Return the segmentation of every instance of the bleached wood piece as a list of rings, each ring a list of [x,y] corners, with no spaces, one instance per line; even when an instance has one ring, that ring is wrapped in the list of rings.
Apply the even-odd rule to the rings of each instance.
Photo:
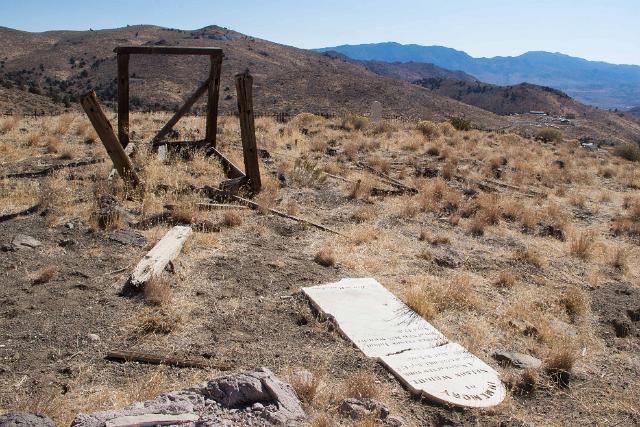
[[[186,240],[192,233],[192,229],[187,226],[176,226],[169,230],[164,236],[143,258],[137,265],[130,276],[128,283],[135,287],[139,287],[154,276],[159,275],[164,271],[165,267],[179,255]]]

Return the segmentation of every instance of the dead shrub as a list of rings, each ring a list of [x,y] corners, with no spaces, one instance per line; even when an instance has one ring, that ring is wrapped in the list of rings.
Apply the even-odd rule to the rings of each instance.
[[[302,402],[308,405],[312,403],[314,400],[321,382],[320,375],[306,370],[299,370],[288,376],[288,380],[291,385]]]
[[[223,224],[228,227],[233,227],[240,226],[242,223],[242,218],[239,212],[231,210],[229,211],[225,211],[223,215]]]
[[[630,161],[636,162],[640,161],[640,148],[637,144],[625,143],[616,146],[613,150],[613,154],[620,157]]]
[[[379,397],[381,393],[374,375],[368,372],[363,371],[351,375],[345,379],[344,386],[344,391],[345,397],[360,398],[358,399],[367,398],[374,399]]]
[[[468,230],[471,235],[475,237],[479,237],[484,235],[485,229],[488,225],[486,220],[481,217],[474,217],[469,223]]]
[[[504,270],[505,271],[501,271],[495,283],[496,286],[502,288],[512,288],[516,284],[517,280],[515,276],[512,272]]]
[[[58,268],[54,265],[49,265],[37,271],[31,275],[31,280],[32,284],[37,285],[48,283],[56,277],[58,273]]]
[[[357,182],[350,184],[348,195],[348,198],[354,200],[368,200],[371,194],[372,186],[368,180],[358,180]]]
[[[46,147],[45,149],[46,153],[53,154],[57,153],[61,150],[62,142],[60,138],[52,136],[49,136],[46,141]]]
[[[538,371],[534,369],[525,369],[519,375],[513,374],[507,381],[507,385],[513,394],[520,396],[529,396],[534,393],[540,381]]]
[[[429,294],[424,291],[425,290],[418,286],[413,286],[405,293],[405,304],[419,315],[428,320],[435,318],[439,312],[438,306],[431,299]]]
[[[419,237],[419,241],[428,241],[432,245],[436,246],[444,244],[449,244],[451,239],[447,236],[442,234],[436,235],[430,234],[427,230],[422,230]]]
[[[513,254],[514,261],[515,260],[527,263],[538,268],[543,268],[546,264],[546,258],[534,249],[528,248],[516,250]]]
[[[375,208],[371,206],[363,206],[365,207],[360,207],[355,210],[351,215],[351,219],[359,223],[370,221],[376,218],[377,213]]]
[[[143,298],[146,304],[153,306],[166,306],[172,301],[172,291],[170,282],[166,278],[160,277],[153,277],[145,283],[143,289]]]
[[[439,147],[435,146],[430,146],[426,151],[427,154],[435,157],[440,156],[440,151]]]
[[[591,232],[584,232],[573,235],[570,241],[570,253],[575,256],[583,260],[589,259],[591,255],[594,242],[594,234]]]
[[[433,257],[433,256],[432,252],[427,249],[421,249],[417,255],[417,257],[426,261],[430,261]]]
[[[369,226],[359,226],[352,231],[350,236],[353,242],[358,245],[372,241],[378,238],[379,231],[373,227]]]
[[[435,123],[431,121],[427,120],[422,120],[417,123],[416,128],[419,131],[428,139],[434,139],[440,136],[441,130],[439,126]]]
[[[535,138],[541,141],[546,142],[562,142],[563,138],[563,134],[560,130],[552,128],[540,128],[536,133]]]
[[[551,380],[559,386],[564,387],[568,386],[570,381],[572,369],[576,359],[575,355],[572,349],[566,346],[557,344],[557,346],[551,354],[546,362],[545,369]]]
[[[628,262],[628,250],[622,246],[617,246],[614,250],[610,251],[611,257],[609,261],[609,265],[615,269],[621,272],[626,272],[628,267],[627,260]]]
[[[324,247],[318,251],[314,257],[314,261],[320,265],[327,267],[334,266],[336,261],[334,252],[332,248],[328,247]]]
[[[566,292],[561,301],[567,312],[572,318],[583,316],[587,313],[589,309],[589,305],[587,297],[584,291],[580,288],[576,286],[573,286]]]
[[[398,126],[394,123],[388,120],[382,120],[376,124],[370,132],[375,135],[384,134],[390,135],[398,130]]]
[[[357,131],[366,129],[370,123],[370,119],[366,117],[356,114],[350,113],[346,115],[342,118],[341,125],[342,129],[350,131],[356,130]]]

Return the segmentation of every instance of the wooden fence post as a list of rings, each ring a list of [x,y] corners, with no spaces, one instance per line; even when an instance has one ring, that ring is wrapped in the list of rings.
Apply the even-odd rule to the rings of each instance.
[[[212,56],[210,58],[210,71],[208,83],[208,93],[206,119],[206,129],[205,140],[209,142],[212,147],[216,148],[216,139],[218,114],[219,92],[222,56]]]
[[[118,173],[123,180],[135,188],[140,186],[140,181],[129,158],[117,138],[110,123],[99,105],[95,92],[92,91],[82,96],[80,101],[84,110],[101,140]]]
[[[118,138],[123,148],[126,147],[129,142],[129,54],[125,54],[117,53],[117,60],[118,98]]]
[[[241,132],[245,170],[245,174],[249,181],[250,188],[255,192],[259,192],[261,188],[261,182],[258,159],[255,132],[252,96],[252,87],[253,79],[248,70],[235,76],[236,81],[237,99]]]

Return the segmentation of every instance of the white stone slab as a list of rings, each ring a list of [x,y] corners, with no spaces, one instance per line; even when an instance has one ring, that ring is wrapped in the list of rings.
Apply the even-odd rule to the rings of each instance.
[[[376,123],[380,121],[382,117],[382,106],[380,102],[375,100],[372,104],[371,109],[371,117],[372,121]]]
[[[458,344],[450,343],[439,347],[411,351],[380,357],[381,362],[414,394],[422,394],[437,401],[461,406],[476,407],[489,407],[499,404],[504,399],[506,391],[496,372],[492,368]]]
[[[446,343],[447,339],[435,328],[412,310],[374,279],[370,278],[344,279],[338,282],[313,287],[303,288],[303,292],[307,295],[318,310],[334,319],[341,332],[369,357],[377,357],[414,349],[432,348]]]

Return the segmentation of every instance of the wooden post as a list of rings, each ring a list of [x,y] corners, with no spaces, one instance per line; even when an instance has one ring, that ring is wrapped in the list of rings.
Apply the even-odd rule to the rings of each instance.
[[[118,140],[110,123],[99,105],[95,92],[92,91],[81,97],[80,103],[101,140],[106,150],[121,178],[131,185],[134,188],[140,186],[140,181],[127,154]]]
[[[127,146],[129,142],[129,54],[118,53],[117,57],[118,91],[118,138],[123,148]]]
[[[221,65],[222,59],[222,55],[210,55],[210,73],[208,83],[207,115],[206,122],[206,133],[205,140],[209,141],[212,147],[216,147],[217,122],[218,116],[219,91],[220,83]]]
[[[183,115],[187,113],[195,103],[199,97],[203,95],[205,91],[207,91],[209,87],[209,80],[207,80],[190,96],[180,108],[163,127],[154,138],[152,141],[154,145],[162,140],[167,133],[171,131],[171,130]],[[215,138],[214,143],[215,145]]]
[[[253,105],[252,100],[252,87],[253,79],[248,70],[235,76],[236,81],[237,99],[241,132],[245,170],[245,174],[249,181],[250,188],[255,192],[259,192],[261,188],[261,182],[258,159],[256,143]]]

